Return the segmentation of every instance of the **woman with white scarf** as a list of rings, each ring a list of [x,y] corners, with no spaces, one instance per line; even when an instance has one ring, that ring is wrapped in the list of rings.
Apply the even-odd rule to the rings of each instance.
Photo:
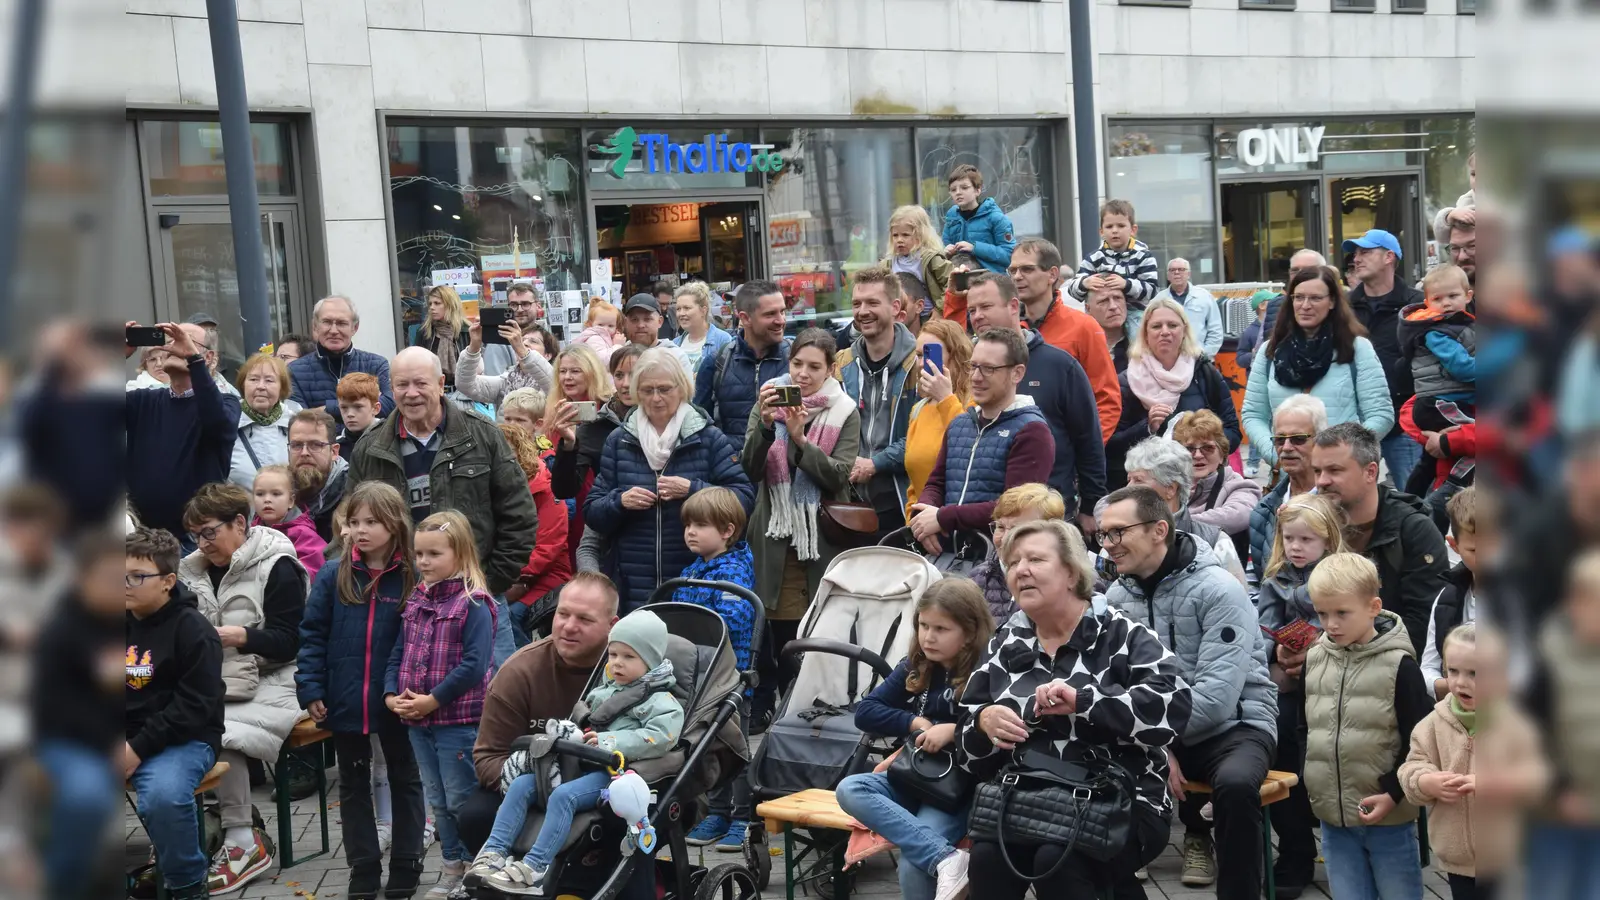
[[[824,572],[838,552],[820,533],[818,524],[822,502],[851,500],[849,474],[859,450],[861,426],[857,407],[832,373],[837,345],[832,334],[818,327],[801,330],[789,350],[789,373],[763,384],[748,424],[740,463],[759,490],[746,536],[755,559],[757,592],[765,603],[776,652],[793,637]],[[801,399],[800,407],[778,407],[779,387],[798,386]]]
[[[1106,446],[1107,493],[1126,485],[1125,458],[1130,448],[1152,435],[1167,435],[1183,413],[1209,408],[1222,422],[1228,445],[1222,456],[1230,455],[1240,445],[1241,431],[1237,411],[1227,382],[1213,362],[1202,353],[1183,308],[1168,297],[1150,302],[1142,317],[1128,353],[1128,367],[1119,377],[1122,396],[1121,419]]]
[[[615,580],[622,600],[623,615],[643,605],[660,582],[679,576],[695,557],[685,544],[681,510],[687,496],[714,484],[734,491],[748,510],[755,492],[739,462],[739,447],[692,405],[692,387],[682,364],[664,348],[644,350],[631,370],[631,393],[637,404],[606,440],[584,508],[586,528],[604,539],[610,550],[602,569]]]

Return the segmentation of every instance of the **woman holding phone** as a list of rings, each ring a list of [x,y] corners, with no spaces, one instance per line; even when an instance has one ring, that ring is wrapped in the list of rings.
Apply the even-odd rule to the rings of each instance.
[[[455,385],[460,394],[471,400],[491,405],[497,410],[506,395],[522,387],[532,387],[548,395],[551,391],[553,370],[550,362],[535,348],[536,344],[527,340],[514,318],[499,326],[498,333],[510,346],[521,351],[517,365],[500,375],[483,375],[483,321],[478,317],[468,322],[468,344],[457,360]],[[531,332],[527,335],[537,339],[537,332]]]
[[[933,319],[925,323],[918,339],[918,392],[921,398],[912,408],[906,440],[905,468],[910,483],[907,498],[908,519],[910,505],[917,501],[937,461],[949,424],[971,405],[971,370],[972,344],[961,325],[948,319]]]
[[[556,440],[556,452],[551,464],[551,488],[556,498],[574,501],[575,508],[568,530],[569,552],[576,572],[577,552],[585,527],[584,507],[606,442],[612,432],[621,425],[635,405],[630,388],[632,369],[644,349],[629,343],[615,348],[609,359],[609,379],[605,379],[598,355],[586,345],[570,345],[558,358],[558,389],[562,396],[552,398],[547,405],[546,430]],[[585,409],[578,404],[595,405],[595,415],[588,421],[580,423],[580,412]]]
[[[861,421],[857,407],[832,373],[837,344],[831,332],[814,327],[801,330],[790,347],[788,373],[761,386],[756,407],[752,410],[740,459],[745,472],[759,490],[746,534],[756,561],[756,588],[766,607],[776,653],[797,634],[798,624],[818,586],[821,574],[839,551],[820,534],[818,519],[823,500],[850,501],[849,475],[860,446]],[[782,396],[798,389],[798,399]]]

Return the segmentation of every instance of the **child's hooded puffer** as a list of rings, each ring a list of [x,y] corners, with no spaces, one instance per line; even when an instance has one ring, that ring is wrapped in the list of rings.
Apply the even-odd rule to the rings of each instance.
[[[675,592],[673,600],[692,603],[714,610],[723,619],[729,631],[729,637],[735,653],[736,666],[743,672],[750,669],[755,613],[754,608],[746,599],[733,594],[709,588],[683,587]],[[732,583],[755,591],[755,579],[753,555],[747,542],[739,541],[723,553],[708,560],[696,559],[681,573],[684,578]]]
[[[662,757],[672,749],[683,730],[685,711],[670,691],[676,683],[672,661],[666,657],[668,634],[665,624],[656,614],[647,610],[638,610],[619,620],[612,628],[609,642],[624,644],[633,649],[648,668],[646,674],[630,685],[620,685],[612,678],[608,666],[606,681],[587,696],[587,709],[575,717],[581,723],[595,728],[600,749],[621,752],[626,761]],[[607,705],[616,696],[618,703]]]
[[[290,510],[289,515],[282,521],[276,524],[263,523],[257,516],[252,525],[264,525],[282,533],[290,539],[294,547],[298,558],[307,572],[310,579],[314,579],[326,560],[324,555],[327,544],[316,531],[315,523],[297,507]]]

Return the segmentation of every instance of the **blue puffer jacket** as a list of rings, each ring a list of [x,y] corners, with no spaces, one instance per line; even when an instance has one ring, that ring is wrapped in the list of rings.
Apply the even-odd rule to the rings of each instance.
[[[942,237],[947,246],[963,241],[973,244],[973,254],[986,269],[998,273],[1005,273],[1017,243],[1011,221],[992,198],[984,198],[970,217],[964,216],[959,208],[952,205],[945,215]]]
[[[637,409],[608,437],[584,508],[586,526],[610,540],[612,558],[607,566],[622,598],[624,614],[644,605],[657,585],[683,571],[696,557],[684,544],[680,514],[683,500],[660,503],[647,510],[623,510],[621,495],[632,486],[656,492],[658,475],[646,459],[638,436],[643,414]],[[690,480],[690,494],[712,485],[733,489],[748,513],[754,504],[755,490],[739,462],[739,447],[695,409],[690,409],[681,427],[679,441],[661,475],[680,477]]]
[[[313,353],[290,362],[291,398],[305,409],[324,407],[337,423],[341,421],[336,392],[338,381],[345,375],[359,372],[374,375],[379,382],[380,398],[379,419],[385,417],[395,408],[388,360],[374,353],[353,348],[337,355],[320,347]]]
[[[1366,337],[1356,337],[1352,363],[1335,363],[1308,393],[1325,402],[1329,426],[1352,421],[1359,423],[1381,438],[1389,433],[1396,421],[1396,412],[1391,399],[1387,376],[1372,343]],[[1257,448],[1257,453],[1270,464],[1277,463],[1276,449],[1271,443],[1273,412],[1289,397],[1302,392],[1278,383],[1275,377],[1271,344],[1265,344],[1258,350],[1250,371],[1242,413],[1243,423],[1249,442]]]
[[[1019,396],[1016,401],[987,426],[979,428],[979,411],[975,409],[953,420],[946,433],[946,468],[944,494],[947,505],[982,503],[997,500],[1006,488],[1007,461],[1014,439],[1024,426],[1034,422],[1045,422],[1044,416],[1030,398]]]
[[[760,385],[787,373],[790,338],[768,348],[765,354],[758,358],[753,349],[745,342],[742,331],[732,338],[730,354],[720,381],[716,375],[717,359],[723,351],[711,349],[709,338],[696,376],[694,404],[711,417],[711,422],[738,447],[742,446],[750,413],[755,406]]]
[[[398,729],[402,723],[383,703],[383,682],[388,662],[402,631],[400,609],[406,593],[399,555],[377,576],[376,591],[372,589],[374,575],[357,555],[354,559],[354,585],[368,601],[358,605],[343,604],[338,595],[338,574],[342,564],[332,558],[320,569],[310,588],[300,628],[301,641],[295,677],[299,702],[303,708],[320,699],[329,713],[322,727],[337,733],[370,733],[382,729]]]

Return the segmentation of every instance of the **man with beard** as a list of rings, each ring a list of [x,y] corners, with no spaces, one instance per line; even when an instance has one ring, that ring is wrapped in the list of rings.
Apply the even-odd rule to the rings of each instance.
[[[881,536],[906,524],[905,508],[909,486],[904,465],[905,441],[911,408],[916,404],[916,379],[912,374],[917,364],[916,341],[908,329],[898,322],[905,300],[899,280],[881,265],[858,270],[852,283],[852,303],[857,339],[836,356],[835,370],[846,391],[857,404],[861,415],[860,453],[849,475],[851,483],[865,486],[866,496],[877,511]]]
[[[1317,434],[1310,452],[1318,492],[1337,502],[1348,516],[1345,530],[1347,550],[1365,555],[1380,570],[1382,607],[1402,617],[1417,657],[1421,658],[1433,601],[1447,585],[1448,553],[1443,537],[1421,499],[1378,484],[1379,445],[1375,435],[1358,423],[1349,422],[1329,427]]]
[[[292,387],[291,398],[303,408],[324,408],[333,419],[339,418],[337,383],[345,375],[356,371],[371,374],[378,378],[380,390],[380,416],[387,415],[394,407],[388,360],[377,354],[353,348],[353,339],[360,326],[360,318],[349,299],[339,295],[332,295],[317,302],[313,309],[313,335],[317,349],[310,355],[297,358],[289,366]]]
[[[295,469],[310,469],[316,471],[321,485],[316,501],[305,511],[312,519],[319,535],[326,541],[333,541],[337,536],[333,515],[345,492],[349,462],[340,455],[340,445],[337,439],[337,423],[323,409],[300,410],[290,420],[288,435],[289,463]]]
[[[1344,252],[1353,254],[1352,269],[1356,283],[1348,295],[1351,307],[1364,327],[1387,376],[1393,409],[1400,410],[1414,393],[1410,364],[1400,345],[1398,327],[1401,312],[1405,307],[1426,302],[1424,294],[1398,279],[1397,270],[1403,255],[1398,239],[1388,231],[1373,228],[1361,237],[1343,242]],[[1387,435],[1382,436],[1382,454],[1394,486],[1403,487],[1421,458],[1422,448],[1395,423]]]
[[[532,284],[517,281],[507,288],[507,303],[514,320],[524,335],[535,333],[538,327],[538,320],[545,314]],[[523,354],[522,347],[513,348],[510,344],[485,343],[482,349],[483,375],[490,376],[502,375],[514,367]]]
[[[733,341],[714,352],[703,354],[696,378],[694,404],[706,412],[717,426],[742,447],[751,410],[756,405],[759,386],[786,373],[789,341],[785,337],[786,302],[780,287],[773,282],[759,279],[746,282],[735,292],[734,305],[739,326]]]

